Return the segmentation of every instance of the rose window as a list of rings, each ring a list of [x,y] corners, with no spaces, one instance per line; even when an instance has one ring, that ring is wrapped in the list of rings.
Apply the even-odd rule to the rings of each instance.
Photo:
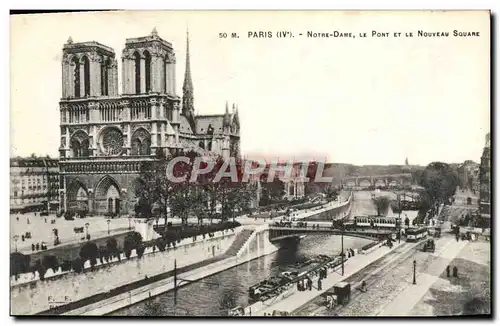
[[[121,133],[117,130],[115,129],[109,129],[104,132],[104,133],[102,137],[102,143],[103,151],[106,155],[115,156],[121,154],[122,150],[123,142],[123,137]]]

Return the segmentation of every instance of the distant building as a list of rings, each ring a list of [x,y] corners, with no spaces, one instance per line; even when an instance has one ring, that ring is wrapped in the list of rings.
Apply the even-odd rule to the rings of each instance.
[[[10,207],[11,211],[22,211],[49,210],[54,211],[58,209],[59,175],[59,170],[58,159],[37,157],[30,157],[28,158],[12,158],[10,161]]]
[[[479,198],[479,208],[481,216],[491,218],[491,155],[490,132],[486,136],[485,146],[483,150],[479,172],[479,181],[480,185]]]
[[[477,186],[479,182],[479,164],[475,162],[467,159],[464,163],[459,165],[457,169],[458,175],[459,180],[462,187],[478,191],[478,189],[474,187]]]
[[[302,164],[294,164],[291,173],[290,178],[280,178],[280,180],[284,182],[285,188],[285,195],[284,197],[290,200],[297,199],[301,198],[305,196],[305,189],[306,177],[302,170]]]

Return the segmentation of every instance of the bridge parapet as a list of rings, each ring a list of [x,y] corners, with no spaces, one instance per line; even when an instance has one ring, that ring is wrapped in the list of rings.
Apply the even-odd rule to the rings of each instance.
[[[269,226],[269,240],[272,242],[283,240],[289,238],[295,238],[308,235],[315,234],[323,234],[340,235],[364,238],[369,239],[385,239],[396,231],[394,230],[377,230],[373,229],[363,230],[353,230],[343,231],[329,227],[285,227]]]

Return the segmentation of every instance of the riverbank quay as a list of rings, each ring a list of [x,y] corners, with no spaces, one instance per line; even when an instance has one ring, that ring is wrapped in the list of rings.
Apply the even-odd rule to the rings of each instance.
[[[285,295],[270,304],[266,304],[259,302],[245,308],[245,315],[257,316],[272,315],[273,311],[278,311],[291,313],[314,298],[332,289],[335,285],[357,272],[405,244],[406,243],[393,243],[393,247],[380,246],[367,253],[359,253],[347,260],[344,265],[344,276],[341,275],[341,266],[336,267],[333,271],[328,271],[327,277],[322,280],[322,290],[317,290],[317,277],[313,279],[313,291],[299,291],[294,287]]]
[[[136,257],[133,251],[131,259],[124,259],[95,266],[93,271],[89,270],[82,273],[67,272],[60,275],[53,275],[43,280],[32,280],[27,283],[11,286],[11,297],[14,303],[11,307],[11,314],[16,315],[28,315],[39,314],[50,315],[69,314],[73,311],[87,313],[87,309],[81,309],[89,305],[121,295],[125,292],[134,291],[141,294],[127,303],[123,301],[119,304],[114,303],[109,310],[113,311],[145,299],[141,295],[146,292],[149,297],[149,291],[143,292],[149,284],[172,277],[167,273],[172,271],[175,259],[177,259],[177,267],[180,268],[195,264],[198,268],[205,265],[204,260],[214,263],[217,258],[229,259],[232,255],[238,258],[233,261],[226,260],[222,266],[226,267],[214,266],[208,267],[202,271],[199,277],[203,278],[207,276],[277,251],[280,247],[269,242],[269,224],[258,224],[256,225],[244,225],[227,234],[204,240],[199,239],[195,242],[191,239],[185,239],[186,244],[182,245],[184,240],[175,248],[171,248],[163,252],[149,252],[148,248],[142,258]],[[70,311],[66,308],[53,309],[57,306],[71,306]],[[19,303],[29,301],[30,305],[14,304],[19,301]],[[53,298],[56,303],[48,302],[47,297]],[[167,287],[154,293],[169,291]]]
[[[140,287],[88,305],[63,313],[63,315],[73,315],[98,316],[105,315],[120,309],[137,303],[174,289],[175,285],[173,275],[165,275],[164,279]],[[178,282],[177,286],[178,288],[209,276],[261,257],[267,255],[271,254],[279,250],[279,247],[268,242],[262,247],[258,247],[256,251],[247,251],[241,256],[238,255],[220,260],[210,262],[206,265],[197,267],[191,270],[186,271],[177,275]],[[265,225],[256,228],[255,233],[267,233],[268,227]]]

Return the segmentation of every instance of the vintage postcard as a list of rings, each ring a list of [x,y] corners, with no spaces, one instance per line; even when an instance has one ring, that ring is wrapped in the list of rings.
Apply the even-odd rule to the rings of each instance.
[[[490,11],[111,11],[11,15],[10,80],[11,99],[10,216],[10,314],[16,316],[219,316],[223,317],[340,316],[491,316],[490,22]]]

